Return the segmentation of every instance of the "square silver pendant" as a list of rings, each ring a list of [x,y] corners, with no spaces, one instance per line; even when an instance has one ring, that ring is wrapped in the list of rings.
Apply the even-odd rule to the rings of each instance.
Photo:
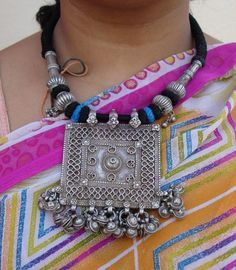
[[[86,123],[69,123],[66,127],[64,145],[61,185],[62,186],[61,201],[69,205],[72,203],[81,206],[106,206],[123,207],[128,204],[130,208],[156,208],[159,201],[160,181],[160,127],[158,124],[146,125],[142,125],[136,129],[127,124],[119,124],[116,128],[112,129],[109,125],[102,123],[92,126]]]

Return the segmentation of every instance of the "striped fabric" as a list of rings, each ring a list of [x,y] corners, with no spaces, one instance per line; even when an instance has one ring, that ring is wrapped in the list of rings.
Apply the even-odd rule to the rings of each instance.
[[[52,122],[45,120],[31,124],[0,139],[0,186],[2,194],[0,198],[0,269],[100,269],[148,270],[153,269],[236,269],[236,67],[236,43],[220,44],[209,47],[209,55],[206,66],[188,86],[188,98],[176,108],[177,122],[162,132],[162,190],[166,190],[172,184],[183,184],[185,188],[184,198],[186,209],[186,217],[178,222],[173,218],[167,220],[161,219],[160,230],[155,234],[144,239],[118,239],[98,234],[91,234],[82,230],[70,235],[66,234],[54,224],[50,214],[39,210],[37,206],[38,197],[43,190],[59,182],[64,124],[67,120]],[[191,60],[194,51],[188,51],[170,57],[149,66],[118,86],[107,90],[91,100],[90,107],[101,112],[107,111],[112,107],[117,108],[118,112],[130,112],[134,104],[138,107],[147,105],[153,97],[170,81],[177,77]]]

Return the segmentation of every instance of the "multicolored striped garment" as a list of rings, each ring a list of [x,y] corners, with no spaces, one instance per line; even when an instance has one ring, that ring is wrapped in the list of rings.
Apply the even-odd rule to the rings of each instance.
[[[236,124],[236,43],[209,45],[206,66],[200,71],[187,88],[187,95],[181,105],[176,107],[177,122],[162,132],[162,190],[166,190],[171,184],[182,183],[185,188],[184,198],[186,209],[186,217],[178,222],[173,218],[166,220],[161,219],[161,226],[157,233],[143,239],[118,239],[98,234],[91,234],[82,230],[70,235],[63,232],[61,228],[54,225],[51,214],[39,210],[37,206],[38,197],[45,189],[57,183],[60,178],[60,166],[62,159],[62,147],[65,123],[70,120],[53,120],[45,119],[27,125],[0,138],[0,201],[0,269],[6,270],[15,269],[100,269],[125,270],[138,269],[143,270],[156,269],[236,269]],[[116,87],[111,88],[86,102],[91,108],[100,112],[108,112],[113,108],[120,113],[130,113],[134,106],[139,109],[147,105],[169,82],[178,78],[190,63],[194,50],[190,50],[157,62],[147,67]]]

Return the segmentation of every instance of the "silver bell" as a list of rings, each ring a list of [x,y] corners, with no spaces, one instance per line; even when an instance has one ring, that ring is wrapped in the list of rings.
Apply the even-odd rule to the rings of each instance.
[[[84,227],[85,223],[85,220],[83,216],[80,216],[76,217],[73,221],[73,225],[75,229],[79,229],[83,227]]]

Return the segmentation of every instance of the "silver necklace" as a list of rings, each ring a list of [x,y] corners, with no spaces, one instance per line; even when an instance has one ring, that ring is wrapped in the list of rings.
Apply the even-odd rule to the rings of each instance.
[[[105,123],[98,123],[95,110],[90,112],[86,123],[70,123],[66,124],[61,178],[60,185],[49,189],[42,193],[39,199],[39,208],[52,212],[55,224],[62,226],[66,232],[71,233],[82,228],[94,233],[101,232],[118,238],[125,235],[130,238],[138,236],[142,237],[156,232],[160,224],[157,215],[150,214],[148,210],[155,210],[163,218],[175,217],[179,219],[184,218],[184,206],[182,196],[183,186],[172,186],[166,191],[161,191],[161,131],[175,120],[171,99],[158,94],[153,100],[162,110],[168,119],[161,124],[154,124],[142,125],[135,108],[132,113],[128,124],[119,124],[118,115],[114,109],[109,113],[109,121]],[[178,81],[171,83],[167,88],[183,98],[185,94],[185,87],[202,66],[201,61],[195,60]],[[48,85],[50,89],[60,84],[65,84],[65,79],[60,75],[55,52],[49,51],[45,56],[48,64],[49,78]],[[54,108],[47,112],[54,116],[59,112],[63,112],[69,104],[75,100],[72,94],[67,92],[62,92],[57,97]]]

